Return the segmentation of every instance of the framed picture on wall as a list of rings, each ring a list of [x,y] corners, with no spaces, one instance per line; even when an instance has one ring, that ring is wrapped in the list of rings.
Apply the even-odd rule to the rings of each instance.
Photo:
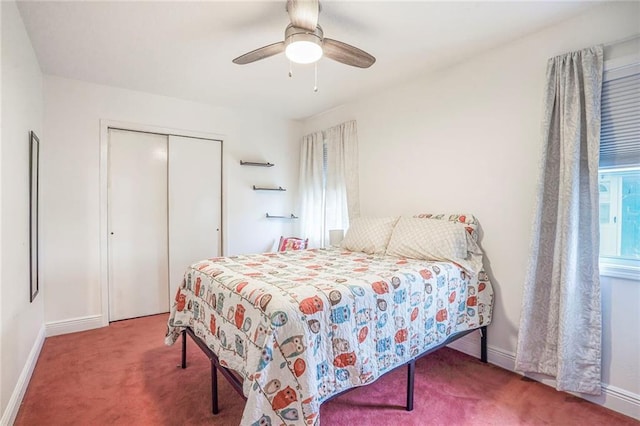
[[[32,303],[39,291],[38,266],[38,198],[39,176],[39,139],[35,133],[31,130],[30,135],[30,145],[29,154],[30,162],[29,190],[30,204],[29,219],[30,247],[30,300]]]

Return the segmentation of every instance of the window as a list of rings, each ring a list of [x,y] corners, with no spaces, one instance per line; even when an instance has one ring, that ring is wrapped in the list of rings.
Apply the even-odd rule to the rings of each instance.
[[[617,257],[632,260],[640,260],[640,167],[621,171],[613,171],[601,170],[599,175],[600,199],[600,228],[601,232],[600,251],[601,257]]]
[[[605,71],[602,93],[602,108],[599,182],[600,250],[601,274],[640,280],[640,63]]]

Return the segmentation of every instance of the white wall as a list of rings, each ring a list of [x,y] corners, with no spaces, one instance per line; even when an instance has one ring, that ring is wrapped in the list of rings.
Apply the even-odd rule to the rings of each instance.
[[[145,125],[218,134],[224,139],[223,178],[225,208],[223,213],[224,253],[229,254],[269,251],[280,235],[295,233],[296,221],[267,220],[264,213],[277,214],[297,213],[294,209],[297,190],[300,128],[297,122],[254,111],[234,110],[171,98],[50,76],[44,77],[45,132],[47,136],[42,152],[42,284],[45,295],[45,318],[48,324],[82,319],[101,315],[100,258],[100,221],[99,169],[100,119],[115,120]],[[285,187],[287,192],[258,192],[251,189],[252,184]],[[268,161],[276,164],[270,168],[239,166],[240,159],[247,161]]]
[[[33,352],[38,352],[43,339],[43,298],[42,293],[30,304],[29,231],[29,131],[34,130],[44,142],[43,126],[42,76],[38,62],[15,3],[4,0],[1,4],[1,38],[2,124],[1,137],[0,188],[2,212],[1,216],[0,309],[0,411],[2,415],[0,423],[11,422],[19,403],[19,393],[24,391],[35,360]]]
[[[364,215],[393,215],[426,212],[471,212],[477,216],[483,230],[482,245],[486,253],[485,261],[493,281],[496,297],[493,323],[489,330],[490,361],[512,368],[517,339],[525,270],[529,254],[530,235],[541,150],[541,117],[546,65],[548,58],[570,51],[627,37],[639,30],[640,2],[607,4],[589,10],[583,15],[487,52],[482,52],[462,63],[310,118],[303,123],[303,134],[351,119],[358,121],[361,208]],[[640,300],[640,283],[603,279],[604,327],[603,358],[603,380],[611,390],[620,389],[634,400],[640,417],[640,365],[637,331],[640,327],[638,309],[629,303]],[[603,404],[610,393],[596,400]]]

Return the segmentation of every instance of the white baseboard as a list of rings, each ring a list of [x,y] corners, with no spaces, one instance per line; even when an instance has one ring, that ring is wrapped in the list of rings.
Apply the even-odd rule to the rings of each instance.
[[[46,333],[47,337],[89,330],[104,327],[102,315],[92,315],[89,316],[74,318],[46,323]]]
[[[0,425],[4,426],[13,424],[15,420],[30,380],[42,348],[45,338],[45,326],[43,325],[38,333],[35,341],[16,384],[0,421]]]
[[[602,394],[599,396],[595,396],[570,392],[571,394],[625,415],[640,420],[640,395],[628,391],[602,382]],[[522,375],[522,373],[515,371],[515,354],[503,350],[492,346],[488,345],[487,352],[488,358],[488,362],[510,371]],[[480,357],[480,339],[475,333],[462,338],[448,345],[448,347],[478,358]],[[536,374],[527,374],[526,376],[551,387],[555,388],[555,380],[547,376]]]

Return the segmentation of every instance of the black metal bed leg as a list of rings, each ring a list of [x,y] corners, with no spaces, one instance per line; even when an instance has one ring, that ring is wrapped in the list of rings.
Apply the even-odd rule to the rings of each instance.
[[[480,330],[481,336],[481,361],[485,363],[489,362],[488,361],[487,354],[487,326],[483,326]]]
[[[181,331],[182,337],[182,353],[181,364],[181,368],[185,369],[186,367],[186,347],[187,341],[186,330]]]
[[[415,359],[408,363],[408,370],[407,393],[407,398],[406,411],[413,411],[414,387],[415,365]]]
[[[218,398],[217,375],[217,369],[216,365],[215,360],[211,359],[211,381],[212,403],[212,411],[214,415],[219,413]]]

